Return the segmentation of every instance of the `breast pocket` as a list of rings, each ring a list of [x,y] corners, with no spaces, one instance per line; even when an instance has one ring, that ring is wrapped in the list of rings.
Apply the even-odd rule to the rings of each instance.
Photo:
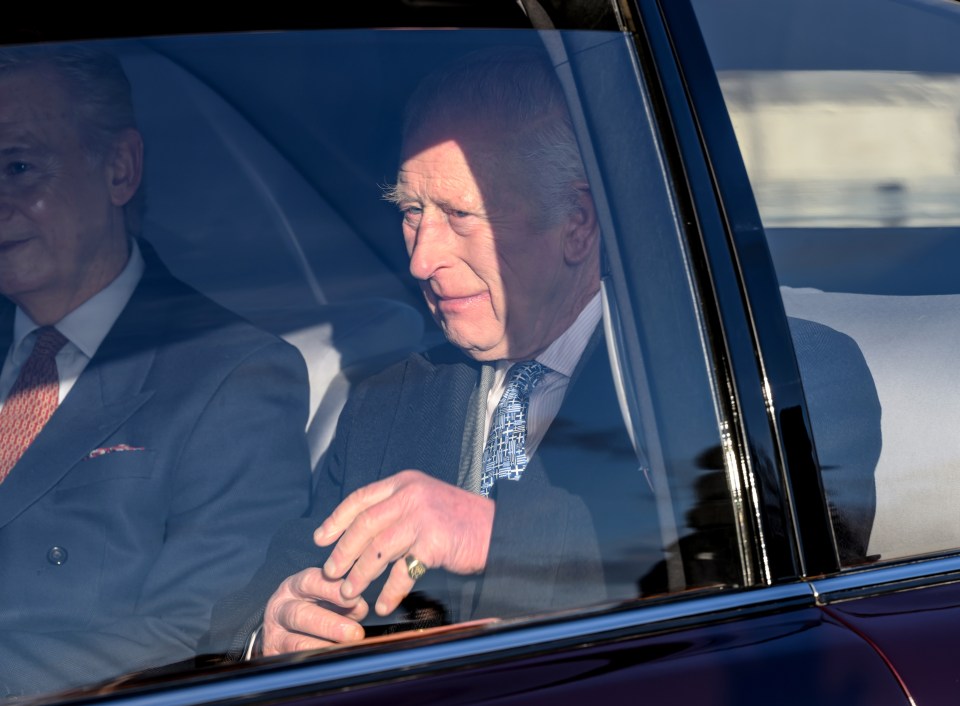
[[[144,448],[107,448],[99,449],[79,462],[60,482],[57,487],[58,492],[65,491],[96,483],[127,478],[138,478],[147,479],[153,477],[157,456],[155,451]]]

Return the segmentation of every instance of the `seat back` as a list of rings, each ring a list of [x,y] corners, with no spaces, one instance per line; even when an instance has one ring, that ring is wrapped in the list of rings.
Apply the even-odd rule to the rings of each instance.
[[[781,291],[788,315],[819,322],[850,336],[859,345],[874,380],[881,407],[882,450],[876,470],[877,510],[868,552],[886,559],[960,547],[960,395],[960,295],[896,296],[841,293],[783,287]]]
[[[147,208],[143,231],[173,274],[231,310],[298,347],[306,362],[310,379],[310,412],[307,430],[314,467],[321,463],[352,382],[420,347],[425,325],[398,273],[390,269],[304,175],[234,107],[183,66],[143,45],[126,48],[121,60],[131,80],[138,117],[145,142],[145,179]],[[367,294],[344,301],[330,302],[326,288],[336,278]]]

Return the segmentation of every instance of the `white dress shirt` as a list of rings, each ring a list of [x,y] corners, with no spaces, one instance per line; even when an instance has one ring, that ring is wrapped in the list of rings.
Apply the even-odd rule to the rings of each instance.
[[[583,309],[575,321],[542,353],[534,359],[551,369],[531,392],[527,418],[526,454],[531,458],[559,410],[572,375],[602,315],[601,295],[599,291]],[[497,361],[495,369],[494,380],[487,397],[484,436],[486,441],[496,408],[506,387],[508,372],[513,363],[506,361]]]
[[[130,258],[121,273],[106,287],[57,322],[54,327],[69,340],[55,357],[60,381],[58,404],[62,402],[111,329],[132,295],[142,276],[144,269],[144,262],[136,241],[132,241]],[[23,366],[33,349],[39,327],[21,308],[17,307],[14,320],[13,341],[7,353],[0,375],[0,400],[5,401]]]

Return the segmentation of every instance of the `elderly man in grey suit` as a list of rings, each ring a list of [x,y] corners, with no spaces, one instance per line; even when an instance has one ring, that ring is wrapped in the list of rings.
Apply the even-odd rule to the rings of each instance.
[[[245,582],[262,561],[267,538],[285,520],[303,513],[309,498],[309,462],[304,433],[308,389],[304,362],[293,348],[243,321],[172,277],[147,242],[139,239],[143,145],[134,117],[129,84],[116,58],[86,49],[25,49],[0,52],[0,352],[0,610],[0,696],[66,687],[192,656],[216,599]]]

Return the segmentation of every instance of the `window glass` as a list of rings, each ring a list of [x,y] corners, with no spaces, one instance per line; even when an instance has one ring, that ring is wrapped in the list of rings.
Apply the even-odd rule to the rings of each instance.
[[[728,489],[711,361],[678,229],[631,226],[636,208],[673,213],[660,191],[636,200],[640,182],[666,184],[648,125],[632,125],[644,106],[629,39],[617,33],[405,30],[188,37],[5,49],[0,54],[0,285],[4,366],[0,375],[0,432],[15,448],[0,475],[0,694],[18,697],[113,681],[112,689],[138,683],[129,672],[193,673],[198,652],[208,665],[277,648],[262,607],[287,576],[326,565],[325,588],[348,600],[338,578],[372,579],[362,619],[367,637],[481,619],[486,626],[569,610],[595,611],[679,591],[747,584],[734,508],[744,501]],[[386,581],[410,596],[387,617],[373,610]],[[40,363],[46,326],[59,328],[67,341]],[[302,603],[330,607],[315,590]],[[284,650],[320,646],[286,641]]]
[[[960,214],[957,196],[960,183],[960,59],[954,49],[960,28],[960,6],[939,0],[770,3],[743,0],[723,9],[706,2],[694,2],[744,159],[778,275],[788,317],[819,322],[847,336],[869,368],[870,382],[826,381],[818,368],[798,355],[827,494],[832,506],[850,507],[873,520],[867,558],[883,560],[960,547],[960,527],[954,473],[960,454],[954,431],[960,410],[955,380],[956,327],[960,290],[955,272],[960,242]],[[867,491],[855,498],[840,470],[851,462],[870,465],[875,484],[875,501]],[[869,422],[881,433],[855,439],[849,425]]]

